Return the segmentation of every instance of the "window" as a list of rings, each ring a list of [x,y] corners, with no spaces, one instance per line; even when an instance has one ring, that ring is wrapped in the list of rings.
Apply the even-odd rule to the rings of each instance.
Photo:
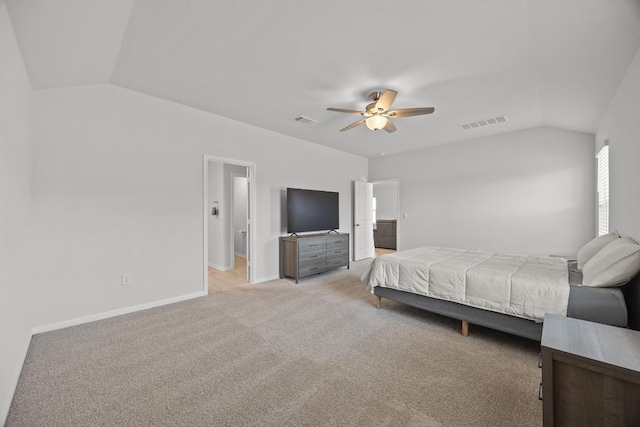
[[[597,188],[598,216],[597,220],[598,228],[598,236],[609,233],[609,150],[608,141],[605,141],[605,145],[599,152],[596,157],[597,161]]]

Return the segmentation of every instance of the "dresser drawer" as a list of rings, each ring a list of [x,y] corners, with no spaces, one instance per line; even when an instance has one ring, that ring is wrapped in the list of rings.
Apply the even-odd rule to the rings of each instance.
[[[326,249],[318,249],[320,250],[315,250],[304,252],[299,253],[298,262],[299,266],[308,265],[320,262],[326,262],[327,253]]]
[[[347,235],[333,235],[331,236],[326,238],[326,242],[327,248],[342,247],[348,247],[349,243],[349,236]]]
[[[311,251],[322,250],[326,249],[326,237],[318,237],[299,239],[298,241],[299,253]]]
[[[326,269],[329,270],[349,265],[348,264],[348,259],[346,258],[342,258],[344,259],[340,259],[328,260],[326,264]]]
[[[299,277],[305,277],[311,275],[312,275],[326,271],[326,263],[324,260],[320,263],[312,264],[304,266],[300,266],[299,269]]]
[[[336,247],[332,248],[327,248],[326,253],[327,262],[334,260],[340,259],[341,260],[347,260],[349,255],[349,248],[347,247]]]

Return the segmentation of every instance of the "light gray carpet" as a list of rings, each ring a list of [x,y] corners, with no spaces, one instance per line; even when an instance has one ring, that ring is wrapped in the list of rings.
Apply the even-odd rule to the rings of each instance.
[[[374,308],[374,297],[366,293],[359,277],[370,261],[362,261],[344,269],[301,281],[279,280],[216,293],[210,296],[34,336],[8,417],[7,426],[185,425],[230,426],[242,425],[299,426],[378,426],[541,426],[541,405],[536,396],[541,373],[537,367],[538,343],[471,325],[467,339],[459,334],[459,322],[385,300],[381,309]]]

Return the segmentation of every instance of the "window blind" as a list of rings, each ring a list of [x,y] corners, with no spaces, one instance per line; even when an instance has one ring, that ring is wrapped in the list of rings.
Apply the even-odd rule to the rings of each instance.
[[[597,189],[598,211],[598,235],[603,235],[609,233],[609,146],[605,145],[599,152],[596,157],[597,159]]]

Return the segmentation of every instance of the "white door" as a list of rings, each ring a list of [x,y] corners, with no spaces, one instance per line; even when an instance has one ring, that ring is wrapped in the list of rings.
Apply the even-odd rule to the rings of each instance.
[[[354,245],[353,258],[355,262],[363,259],[373,257],[375,252],[374,248],[373,233],[372,204],[373,184],[359,181],[354,181],[354,228],[353,237]]]
[[[245,176],[240,176],[234,173],[233,180],[233,221],[234,227],[232,231],[232,237],[234,244],[234,255],[247,258],[247,246],[246,242],[248,215],[248,182],[245,172]]]
[[[251,183],[254,178],[253,175],[253,171],[252,167],[247,167],[247,198],[246,221],[246,244],[247,278],[247,282],[251,283],[252,258],[251,255],[252,251],[250,249],[252,244],[251,237],[252,236],[253,220],[251,213],[252,209],[251,200],[252,190]]]

